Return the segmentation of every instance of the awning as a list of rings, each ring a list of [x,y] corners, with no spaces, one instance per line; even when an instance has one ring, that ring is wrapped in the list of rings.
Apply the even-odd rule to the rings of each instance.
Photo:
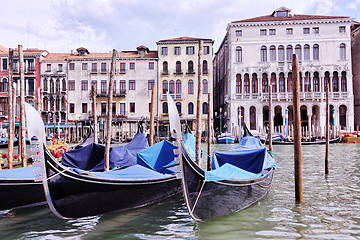
[[[3,124],[2,122],[2,127],[9,127],[9,122],[4,122]],[[15,122],[15,127],[18,127],[20,123],[19,122]],[[25,121],[25,125],[26,127],[26,123]]]

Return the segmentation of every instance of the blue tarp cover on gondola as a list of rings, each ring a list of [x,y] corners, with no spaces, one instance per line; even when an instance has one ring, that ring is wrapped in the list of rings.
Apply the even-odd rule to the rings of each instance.
[[[73,150],[63,154],[62,161],[63,165],[74,168],[78,168],[83,170],[100,171],[104,170],[104,155],[105,147],[94,143],[93,143],[78,149]],[[138,151],[144,149],[148,147],[148,143],[144,133],[138,133],[130,143],[125,146],[119,146],[110,148],[109,160],[110,162],[110,169],[123,166],[131,166],[135,165],[137,161],[136,154]]]
[[[34,176],[33,171],[36,170],[40,170],[40,167],[36,167],[30,166],[28,167],[17,168],[9,169],[5,169],[0,171],[0,179],[34,179]]]
[[[250,136],[241,139],[240,143],[232,148],[225,152],[214,152],[212,159],[212,168],[215,174],[220,176],[224,176],[229,175],[228,179],[242,179],[244,171],[255,174],[259,173],[264,169],[275,167],[275,161],[270,155],[265,147],[261,144],[260,140]],[[228,163],[238,168],[243,171],[234,170],[234,168],[224,167],[222,168],[220,167]],[[233,174],[237,172],[241,175],[237,177]],[[210,176],[211,172],[206,175]],[[210,181],[210,179],[206,179]]]

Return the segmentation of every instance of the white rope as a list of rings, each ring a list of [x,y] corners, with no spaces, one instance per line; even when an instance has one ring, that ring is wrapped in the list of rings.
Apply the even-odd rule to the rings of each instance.
[[[201,194],[203,188],[206,182],[207,181],[203,180],[203,183],[198,195],[193,207],[191,211],[192,214],[197,204],[199,198]]]

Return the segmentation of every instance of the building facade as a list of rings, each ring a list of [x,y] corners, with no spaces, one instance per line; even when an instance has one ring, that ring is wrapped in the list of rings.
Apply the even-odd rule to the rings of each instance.
[[[214,59],[215,89],[215,98],[214,105],[215,111],[223,110],[223,125],[236,133],[238,125],[238,110],[241,109],[241,120],[252,130],[262,131],[269,123],[269,86],[272,85],[274,127],[285,126],[285,118],[292,125],[293,114],[292,101],[292,60],[293,54],[297,55],[299,61],[300,79],[301,123],[304,128],[308,129],[311,135],[319,137],[324,136],[326,108],[325,97],[325,85],[329,84],[331,110],[334,110],[334,119],[335,125],[342,129],[354,129],[354,103],[351,61],[351,40],[350,35],[353,19],[346,17],[290,14],[290,9],[283,7],[275,10],[272,14],[238,21],[234,21],[228,24],[225,37]]]
[[[201,81],[202,93],[201,101],[202,123],[201,128],[205,130],[205,120],[207,119],[208,99],[208,94],[212,95],[210,103],[211,105],[213,97],[212,91],[213,89],[213,69],[212,65],[213,49],[214,40],[210,39],[186,37],[180,37],[171,39],[161,40],[157,42],[159,59],[158,76],[158,83],[157,87],[158,93],[158,109],[160,125],[168,123],[168,110],[166,94],[168,90],[170,95],[174,98],[181,120],[186,123],[193,131],[195,126],[197,103],[198,83],[199,76]],[[166,133],[167,126],[163,126],[162,132]],[[200,59],[199,58],[199,49],[200,51]],[[200,61],[200,70],[199,68]]]

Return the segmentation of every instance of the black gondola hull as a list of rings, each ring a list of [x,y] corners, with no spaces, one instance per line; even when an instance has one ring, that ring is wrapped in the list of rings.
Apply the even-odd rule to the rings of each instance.
[[[100,178],[95,176],[79,174],[71,170],[65,168],[55,160],[46,152],[46,170],[48,191],[47,196],[49,204],[52,209],[59,217],[66,218],[76,218],[103,214],[111,212],[128,210],[141,207],[159,202],[180,192],[180,181],[174,176],[159,179],[145,180],[121,180]]]
[[[42,183],[40,182],[36,182],[33,180],[24,179],[12,180],[6,180],[0,179],[0,190],[1,194],[0,201],[0,210],[14,209],[19,208],[35,206],[42,205],[46,204],[46,200]]]
[[[249,180],[228,180],[205,182],[204,171],[195,164],[189,157],[185,151],[183,151],[182,166],[182,182],[184,195],[190,215],[196,220],[200,220],[224,215],[242,210],[261,200],[267,195],[271,188],[274,170],[273,168],[263,176],[261,177]]]

